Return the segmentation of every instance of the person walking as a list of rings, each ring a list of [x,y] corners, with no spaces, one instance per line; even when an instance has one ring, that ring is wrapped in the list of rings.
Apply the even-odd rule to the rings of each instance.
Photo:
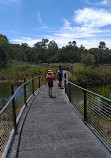
[[[52,97],[52,93],[53,81],[54,78],[53,73],[51,70],[48,70],[48,75],[47,73],[46,77],[48,84],[48,88],[49,86],[48,91],[48,93],[50,97]]]
[[[63,70],[60,64],[57,71],[58,81],[58,86],[61,87],[62,86],[62,82]]]

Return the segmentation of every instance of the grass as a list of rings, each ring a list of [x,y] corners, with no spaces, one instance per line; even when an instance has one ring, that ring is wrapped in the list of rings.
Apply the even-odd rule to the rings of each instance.
[[[37,66],[38,65],[33,66],[27,63],[19,62],[15,62],[11,64],[5,69],[0,70],[0,81],[5,81],[9,80],[7,81],[15,83],[13,82],[17,81],[17,82],[24,79],[25,78],[29,79],[33,77],[31,76],[39,76],[39,75],[47,73],[48,69],[51,69],[54,73],[56,69],[51,67]]]
[[[71,78],[71,80],[72,82],[82,86],[84,86],[85,82],[87,85],[87,86],[92,87],[90,86],[101,85],[106,85],[111,84],[111,67],[106,66],[102,66],[94,67],[88,66],[86,67],[82,65],[76,64],[75,66],[74,64],[73,70],[73,74]]]

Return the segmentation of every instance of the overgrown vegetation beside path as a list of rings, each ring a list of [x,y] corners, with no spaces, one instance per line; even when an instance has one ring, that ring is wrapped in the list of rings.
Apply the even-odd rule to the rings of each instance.
[[[25,78],[29,79],[32,78],[32,76],[33,74],[33,77],[36,76],[38,76],[42,74],[46,74],[49,68],[50,69],[54,72],[55,72],[55,70],[57,69],[49,66],[47,66],[43,67],[45,66],[31,65],[30,64],[23,62],[15,62],[13,63],[8,65],[7,68],[5,68],[1,70],[0,71],[0,81],[3,82],[7,81],[10,82],[14,83],[15,82],[19,82]]]
[[[111,83],[111,66],[105,65],[101,65],[97,67],[87,66],[82,65],[84,64],[74,64],[73,67],[73,75],[71,76],[71,80],[72,82],[82,86],[84,86],[85,82],[87,85],[87,86],[92,87],[90,86],[103,85],[110,85]]]

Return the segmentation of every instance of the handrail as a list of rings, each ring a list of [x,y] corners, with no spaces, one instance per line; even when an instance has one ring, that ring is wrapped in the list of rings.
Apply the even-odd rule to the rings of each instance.
[[[0,115],[4,112],[9,105],[10,103],[13,99],[19,90],[25,85],[29,82],[37,78],[44,76],[45,75],[41,75],[36,77],[35,77],[22,84],[21,87],[20,85],[18,89],[17,87],[17,89],[14,93],[10,99],[6,104],[0,111]]]
[[[18,120],[18,116],[20,119],[20,115],[23,111],[29,101],[29,99],[27,100],[28,96],[31,100],[31,98],[34,94],[36,92],[35,90],[40,88],[41,86],[42,85],[45,84],[44,79],[45,81],[45,76],[46,74],[42,75],[41,75],[34,77],[31,79],[25,82],[25,78],[23,84],[17,88],[15,92],[12,84],[12,95],[8,102],[5,105],[0,111],[0,127],[1,125],[0,131],[0,135],[1,139],[0,144],[0,157],[7,157],[6,154],[7,156],[10,147],[11,141],[12,143],[12,138],[16,132],[17,128]],[[16,97],[20,89],[22,89],[24,86],[24,89],[22,91],[23,94],[21,95],[19,99],[17,98]],[[37,82],[36,86],[35,86],[33,81],[37,79],[40,79],[35,82]],[[40,80],[41,76],[42,77],[44,76],[43,80]],[[26,88],[26,84],[29,88],[29,89]],[[31,83],[28,85],[29,81]],[[42,84],[41,83],[42,81]]]
[[[89,90],[81,87],[69,81],[64,78],[65,81],[69,83],[82,90],[90,93],[97,96],[110,102],[111,102],[111,99],[109,99],[100,95]]]
[[[69,99],[71,105],[77,114],[79,114],[79,115],[83,121],[88,127],[92,127],[94,129],[93,132],[98,138],[105,146],[109,151],[111,154],[111,139],[110,130],[111,114],[111,99],[109,99],[91,91],[85,88],[83,88],[69,81],[66,76],[66,72],[64,75],[64,77],[65,93],[66,93]]]

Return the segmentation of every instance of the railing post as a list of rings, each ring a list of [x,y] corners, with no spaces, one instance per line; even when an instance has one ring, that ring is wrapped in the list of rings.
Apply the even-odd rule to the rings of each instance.
[[[69,82],[68,83],[69,95],[69,100],[71,103],[71,86]]]
[[[16,132],[17,127],[16,120],[16,115],[15,102],[15,98],[13,98],[12,103],[12,114],[13,122],[13,126]],[[12,83],[11,88],[11,92],[13,96],[14,93],[14,87]]]
[[[65,79],[64,82],[65,92],[66,94],[66,81]],[[66,74],[65,72],[64,77],[66,79]]]
[[[39,77],[39,89],[40,87],[40,75]]]
[[[32,75],[32,93],[34,96],[34,80]]]
[[[24,104],[27,105],[26,100],[26,83],[24,86]],[[24,77],[24,82],[25,84],[26,80]]]
[[[67,74],[68,78],[67,76],[69,82],[69,71]]]
[[[83,91],[84,93],[84,122],[88,121],[87,120],[87,94],[85,90]],[[85,83],[85,87],[86,89],[86,85]]]

